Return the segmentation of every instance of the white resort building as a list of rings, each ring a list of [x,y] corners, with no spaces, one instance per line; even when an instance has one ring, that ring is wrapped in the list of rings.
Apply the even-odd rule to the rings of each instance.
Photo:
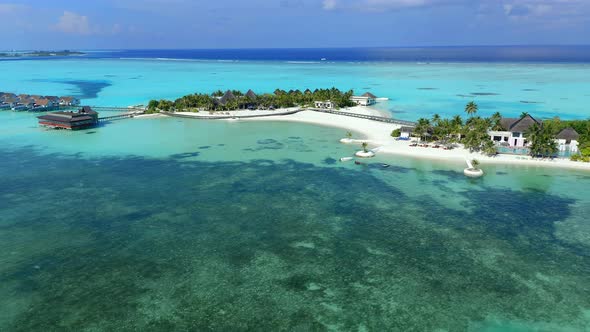
[[[541,123],[528,114],[520,118],[501,118],[501,125],[504,130],[498,131],[489,131],[490,138],[497,144],[500,144],[518,148],[526,147],[528,144],[525,133],[535,124],[541,125]]]
[[[400,139],[403,140],[410,140],[414,130],[414,127],[404,126],[403,125],[400,129]]]
[[[350,100],[360,106],[370,106],[375,104],[376,102],[377,97],[369,92],[368,92],[360,96],[351,96]]]
[[[557,135],[556,140],[558,144],[558,148],[560,152],[564,152],[577,153],[579,149],[578,147],[579,143],[578,141],[580,136],[574,129],[570,127],[563,130]]]

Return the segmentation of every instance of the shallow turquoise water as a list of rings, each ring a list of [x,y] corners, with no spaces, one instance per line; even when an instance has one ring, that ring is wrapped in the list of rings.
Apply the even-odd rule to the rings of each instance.
[[[381,103],[378,107],[392,112],[396,117],[411,120],[437,113],[447,116],[463,113],[464,105],[471,100],[478,102],[483,114],[488,115],[498,111],[507,116],[517,116],[526,111],[540,118],[558,115],[564,118],[589,118],[590,112],[586,106],[590,101],[590,64],[518,64],[454,63],[428,64],[368,62],[342,63],[252,62],[188,61],[115,59],[77,59],[10,61],[0,62],[0,71],[3,75],[0,85],[0,91],[36,94],[73,94],[81,96],[85,103],[93,105],[124,106],[146,102],[154,98],[176,98],[193,92],[211,92],[218,89],[253,89],[257,92],[271,92],[278,88],[287,90],[337,86],[341,89],[353,89],[358,92],[371,91],[379,96],[391,98],[391,102]]]
[[[590,329],[590,201],[588,172],[483,165],[488,176],[477,181],[464,178],[461,165],[383,156],[363,166],[335,162],[339,157],[351,154],[355,148],[338,144],[342,130],[290,123],[218,122],[168,118],[120,120],[86,132],[48,131],[37,127],[31,114],[0,111],[0,295],[0,331],[83,330],[309,330],[500,331],[582,331]],[[389,162],[392,167],[382,168],[380,162]]]
[[[0,331],[224,330],[355,331],[590,331],[590,173],[540,168],[483,165],[487,176],[474,182],[462,176],[463,165],[380,155],[363,166],[337,162],[338,158],[351,155],[358,147],[337,144],[343,130],[292,123],[203,121],[171,118],[149,118],[114,121],[92,130],[73,132],[39,129],[34,114],[0,111]],[[113,106],[142,103],[154,97],[172,98],[191,92],[230,88],[266,90],[327,86],[368,90],[393,100],[378,106],[401,118],[412,119],[437,112],[444,115],[460,113],[466,101],[475,98],[484,113],[559,115],[565,118],[587,118],[590,92],[588,65],[349,63],[301,63],[66,59],[0,62],[0,90],[44,94],[78,94],[89,104]]]

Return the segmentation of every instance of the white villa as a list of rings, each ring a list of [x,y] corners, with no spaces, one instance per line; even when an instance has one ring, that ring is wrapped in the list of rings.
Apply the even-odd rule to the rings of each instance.
[[[350,100],[360,106],[370,106],[375,104],[376,102],[377,97],[369,92],[368,92],[360,96],[351,96]]]
[[[501,124],[504,130],[500,131],[490,131],[488,134],[490,135],[490,139],[498,144],[509,145],[507,146],[519,148],[528,146],[528,142],[525,135],[529,128],[536,124],[541,125],[541,123],[528,114],[520,118],[501,118]]]
[[[507,146],[513,148],[524,148],[528,147],[528,143],[526,136],[526,132],[535,124],[542,125],[542,123],[528,114],[518,119],[514,118],[501,118],[501,124],[504,130],[502,131],[490,131],[489,134],[491,139],[497,144]],[[579,150],[579,139],[580,135],[571,127],[563,130],[556,136],[555,141],[558,145],[558,149],[560,153],[577,153]]]
[[[578,147],[579,143],[578,141],[580,136],[574,129],[570,127],[563,130],[558,134],[556,138],[556,142],[558,143],[558,147],[559,151],[564,152],[577,153],[579,149]]]
[[[314,102],[315,108],[322,109],[333,109],[335,108],[335,104],[332,101],[328,100],[326,101],[316,101]]]
[[[405,140],[409,140],[411,137],[414,130],[414,128],[412,127],[406,126],[402,126],[400,129],[400,139]]]

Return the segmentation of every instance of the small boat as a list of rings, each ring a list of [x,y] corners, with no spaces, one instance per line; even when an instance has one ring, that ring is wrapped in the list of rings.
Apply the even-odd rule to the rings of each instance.
[[[391,166],[389,164],[385,164],[385,163],[381,165],[383,168],[387,168]]]
[[[326,61],[328,59],[324,58],[321,58],[321,61]]]
[[[363,165],[363,163],[359,161],[355,161],[355,164],[358,165]]]
[[[343,157],[339,159],[341,162],[345,162],[350,161],[354,159],[353,157]]]

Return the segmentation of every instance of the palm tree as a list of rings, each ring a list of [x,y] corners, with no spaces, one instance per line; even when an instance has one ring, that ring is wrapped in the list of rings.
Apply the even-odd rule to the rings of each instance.
[[[536,124],[534,124],[529,130],[526,135],[527,139],[530,143],[530,155],[533,157],[539,156],[544,157],[551,157],[555,155],[558,151],[558,147],[550,128]]]
[[[520,116],[520,118],[523,118],[529,115],[529,113],[527,112],[522,112]]]
[[[465,108],[465,112],[470,116],[472,116],[477,113],[478,109],[478,105],[473,101],[472,101],[468,103]]]
[[[490,119],[492,130],[501,130],[502,128],[501,121],[502,117],[500,113],[499,112],[495,112],[490,118]]]
[[[368,147],[368,143],[367,142],[363,142],[361,145],[362,148],[365,153],[367,153],[368,152],[367,147]]]
[[[479,168],[477,167],[481,164],[480,163],[477,159],[473,159],[471,162],[471,166],[472,165],[474,170],[478,170]]]
[[[441,121],[441,119],[440,115],[436,113],[437,114],[434,114],[432,118],[432,122],[434,125],[438,124],[439,121]]]
[[[351,131],[347,131],[346,136],[346,137],[350,139],[354,136],[353,135]]]
[[[424,118],[420,118],[417,123],[416,128],[415,126],[414,132],[419,135],[419,136],[422,141],[422,138],[426,136],[426,135],[430,129],[431,125],[429,120]]]

